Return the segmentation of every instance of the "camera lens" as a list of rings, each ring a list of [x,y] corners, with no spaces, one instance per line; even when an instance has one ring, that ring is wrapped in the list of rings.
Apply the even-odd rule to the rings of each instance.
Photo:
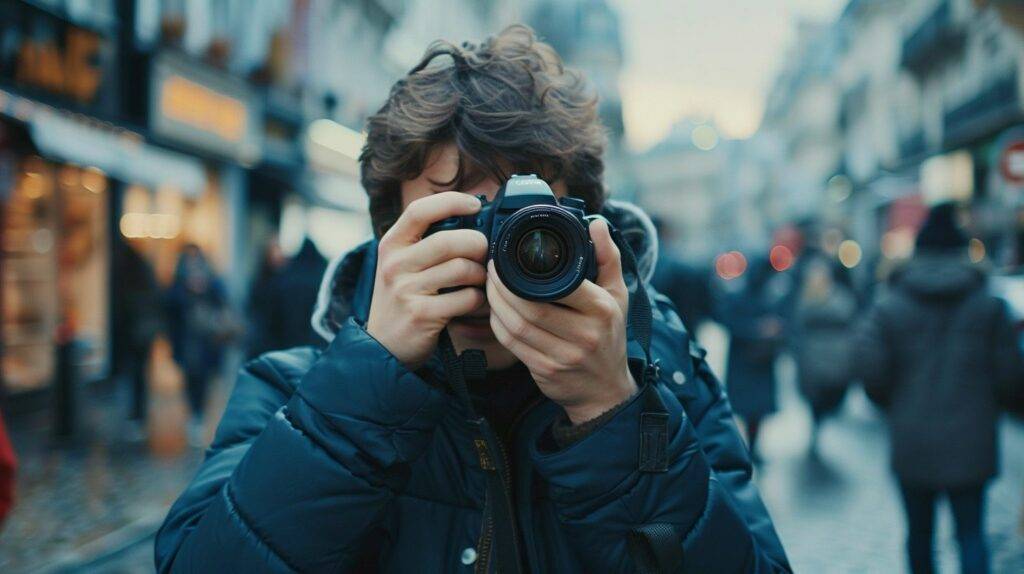
[[[521,207],[500,224],[492,241],[492,256],[499,279],[516,295],[530,301],[557,301],[575,290],[591,274],[593,254],[586,228],[576,215],[559,206],[540,204]]]
[[[518,263],[525,272],[535,277],[547,277],[558,271],[564,259],[565,244],[560,237],[550,229],[538,228],[525,233],[520,239],[516,249],[516,255]]]

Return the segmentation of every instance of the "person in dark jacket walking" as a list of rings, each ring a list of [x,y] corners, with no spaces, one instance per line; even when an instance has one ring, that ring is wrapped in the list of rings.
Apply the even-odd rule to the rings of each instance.
[[[283,331],[283,318],[279,315],[286,311],[278,303],[279,283],[283,269],[287,264],[287,259],[283,253],[277,238],[273,237],[265,245],[257,272],[251,283],[247,300],[247,315],[249,326],[247,334],[247,357],[251,359],[269,351],[287,348],[281,345],[276,334]]]
[[[234,335],[234,325],[227,308],[226,293],[222,283],[197,245],[189,244],[183,249],[176,267],[174,280],[167,295],[168,328],[174,357],[184,376],[188,404],[192,417],[188,430],[190,443],[196,444],[201,440],[203,419],[209,382],[221,365],[226,345]]]
[[[114,275],[118,279],[114,284],[112,332],[116,351],[115,363],[118,374],[129,381],[131,392],[129,419],[135,427],[132,432],[139,434],[144,430],[148,411],[148,382],[147,378],[150,350],[155,339],[163,327],[161,289],[152,266],[127,240],[121,239],[116,241],[114,249]]]
[[[852,289],[846,282],[838,263],[819,251],[806,252],[789,339],[796,364],[799,389],[810,405],[813,423],[808,453],[813,459],[818,457],[818,437],[822,421],[840,407],[853,374],[852,366],[854,325],[857,318],[857,301]]]
[[[654,224],[658,234],[659,248],[659,256],[651,282],[654,287],[671,301],[677,310],[687,330],[695,334],[700,325],[712,316],[711,271],[690,264],[671,251],[670,243],[673,237],[669,225],[663,220],[655,218]]]
[[[907,266],[892,277],[889,291],[881,294],[859,332],[855,365],[870,397],[886,408],[890,432],[892,468],[899,482],[908,524],[907,548],[910,567],[914,573],[934,573],[933,542],[936,502],[941,495],[948,498],[952,507],[963,573],[985,573],[989,564],[984,532],[984,484],[997,473],[997,422],[1000,396],[1024,383],[1020,355],[1004,301],[987,294],[984,274],[967,260],[967,239],[956,223],[954,204],[943,204],[933,208],[917,239],[915,256]]]
[[[280,274],[277,282],[278,290],[275,303],[278,308],[277,314],[281,319],[281,331],[276,334],[275,349],[283,349],[306,345],[320,345],[322,341],[311,327],[309,319],[315,307],[319,285],[327,267],[327,261],[308,236],[303,242],[298,252],[288,262]]]
[[[777,275],[766,258],[753,259],[745,275],[732,280],[738,283],[726,286],[728,290],[720,300],[718,315],[730,334],[726,376],[727,387],[735,411],[743,420],[747,428],[747,440],[750,452],[755,461],[760,461],[757,443],[763,419],[777,410],[775,362],[782,349],[783,335],[783,306],[787,292],[779,289],[779,284],[774,282]]]
[[[785,553],[751,479],[751,469],[726,396],[668,302],[645,288],[651,268],[632,261],[653,261],[649,221],[638,209],[605,200],[601,178],[603,144],[594,101],[578,78],[526,27],[514,26],[480,43],[434,43],[419,66],[396,84],[383,108],[369,120],[361,167],[376,237],[329,265],[312,324],[330,342],[323,352],[307,347],[264,355],[244,367],[207,456],[195,479],[172,508],[156,539],[156,562],[159,572],[217,571],[430,572],[627,572],[638,571],[789,572]],[[480,211],[479,194],[493,198],[510,170],[543,174],[558,195],[573,195],[607,217],[625,240],[616,244],[604,220],[590,225],[599,273],[557,304],[527,301],[514,296],[486,263],[487,240],[476,230],[446,230],[423,237],[430,223]],[[484,350],[487,373],[480,362],[453,361],[451,348]],[[650,316],[640,311],[645,297],[654,297]]]

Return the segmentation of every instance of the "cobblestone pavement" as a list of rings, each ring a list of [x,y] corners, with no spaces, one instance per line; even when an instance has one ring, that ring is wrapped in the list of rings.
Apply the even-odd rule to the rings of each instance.
[[[900,573],[905,571],[903,548],[905,532],[897,488],[888,470],[887,433],[883,422],[860,390],[851,391],[842,412],[824,425],[820,439],[821,463],[814,463],[805,456],[811,415],[796,393],[792,364],[784,359],[779,361],[780,412],[764,423],[760,447],[766,463],[754,474],[796,573]],[[1002,473],[988,491],[987,524],[994,573],[1024,573],[1024,537],[1020,523],[1024,505],[1024,423],[1005,421],[1001,429]],[[943,505],[935,541],[941,573],[959,572],[951,518],[947,506]],[[723,373],[726,337],[714,326],[701,332],[701,340],[709,349],[709,359],[717,373]]]
[[[80,419],[75,440],[59,443],[50,438],[50,412],[35,413],[8,422],[19,463],[15,506],[0,536],[0,573],[77,571],[96,558],[125,546],[136,547],[157,529],[168,508],[193,475],[201,457],[201,449],[188,447],[183,427],[187,416],[176,373],[166,370],[153,376],[147,438],[130,436],[139,432],[124,423],[128,400],[119,389],[106,385],[87,387],[80,392]],[[121,572],[152,572],[151,539],[143,551],[135,550],[132,561]],[[210,413],[219,413],[223,409],[223,393],[217,385],[211,390]],[[210,416],[206,428],[208,438],[216,422]],[[86,570],[109,572],[105,565]]]

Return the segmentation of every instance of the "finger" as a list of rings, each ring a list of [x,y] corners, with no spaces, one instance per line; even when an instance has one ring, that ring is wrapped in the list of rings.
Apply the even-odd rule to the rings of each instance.
[[[405,249],[402,255],[410,269],[416,271],[424,270],[455,258],[464,258],[483,264],[486,260],[488,245],[487,239],[481,232],[467,229],[441,231],[427,237]]]
[[[574,292],[559,300],[558,303],[587,316],[602,315],[610,311],[611,306],[616,306],[621,309],[623,308],[616,297],[604,288],[586,279]]]
[[[538,350],[525,342],[513,337],[508,328],[499,316],[492,312],[490,318],[490,325],[498,342],[524,363],[532,373],[554,373],[557,369],[553,361]]]
[[[621,253],[611,237],[608,225],[605,220],[599,218],[590,223],[589,229],[592,242],[593,241],[598,269],[597,284],[609,291],[620,288],[624,288],[624,281],[622,276]]]
[[[421,293],[436,293],[440,290],[446,288],[468,286],[482,286],[486,280],[486,270],[483,265],[470,259],[460,257],[448,260],[437,265],[424,270],[418,274],[416,280]]]
[[[570,344],[542,327],[531,322],[517,311],[503,295],[498,292],[499,288],[493,281],[489,281],[486,288],[492,316],[496,315],[500,318],[503,325],[511,336],[536,349],[542,349],[554,356],[558,355],[558,351],[565,349]]]
[[[395,223],[384,236],[389,241],[410,244],[419,240],[430,225],[449,217],[474,214],[480,210],[481,206],[480,200],[474,196],[456,191],[449,191],[431,195],[415,200],[408,205]]]
[[[424,296],[419,304],[423,306],[424,314],[433,319],[449,320],[455,317],[468,314],[480,308],[486,301],[483,290],[476,287],[464,287],[454,291],[441,294]]]
[[[528,321],[539,326],[562,339],[571,339],[575,331],[586,318],[580,315],[577,311],[549,303],[539,303],[526,300],[512,293],[498,276],[493,262],[489,262],[487,287],[488,298],[500,298],[502,303],[514,309],[518,315],[523,317]]]

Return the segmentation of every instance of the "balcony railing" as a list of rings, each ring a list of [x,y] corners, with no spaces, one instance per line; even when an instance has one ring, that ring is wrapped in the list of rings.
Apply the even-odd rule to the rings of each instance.
[[[961,51],[965,45],[966,33],[952,19],[950,4],[948,0],[944,0],[936,8],[903,42],[900,65],[915,74],[922,75],[926,73],[933,67]]]
[[[943,117],[943,145],[947,148],[959,145],[1021,119],[1022,112],[1018,90],[1018,79],[1015,72],[1000,79],[961,104],[947,111]]]

